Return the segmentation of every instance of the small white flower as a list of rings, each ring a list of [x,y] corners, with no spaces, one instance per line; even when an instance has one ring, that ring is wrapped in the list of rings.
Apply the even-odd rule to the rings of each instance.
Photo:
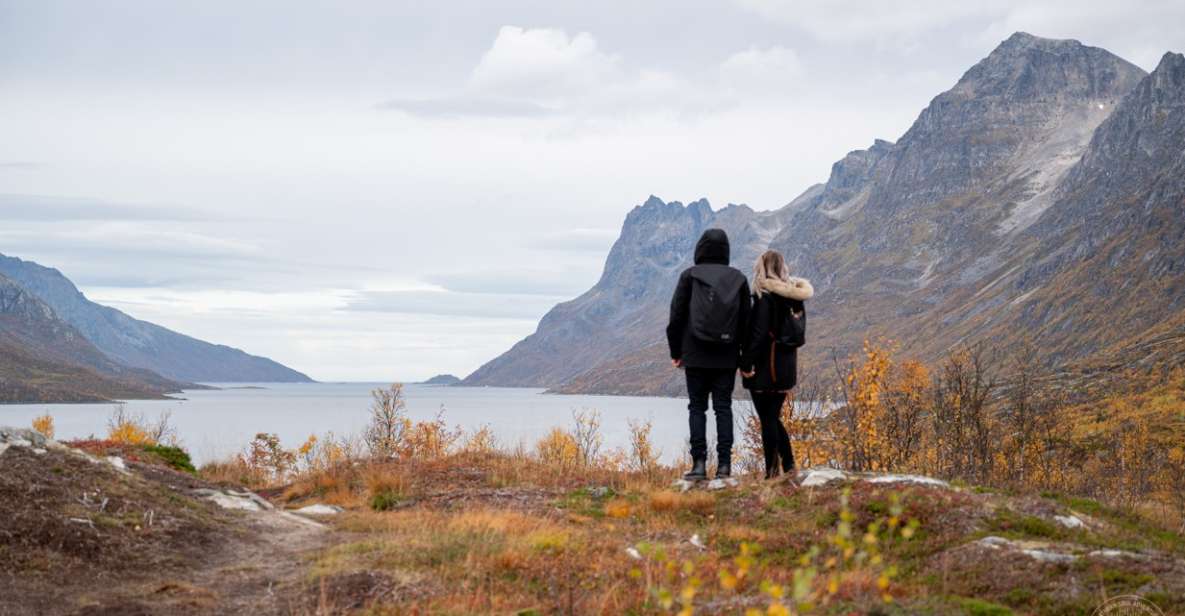
[[[706,549],[706,546],[698,534],[693,534],[689,540],[692,545],[702,550]]]
[[[627,554],[632,558],[636,560],[642,560],[642,556],[639,551],[635,548],[631,546],[626,548]]]

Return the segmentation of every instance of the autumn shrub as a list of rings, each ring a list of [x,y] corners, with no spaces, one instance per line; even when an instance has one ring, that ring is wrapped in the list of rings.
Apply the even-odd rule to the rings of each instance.
[[[539,460],[550,467],[557,470],[568,470],[578,467],[581,462],[580,448],[575,438],[569,433],[561,428],[556,427],[551,430],[536,443],[535,450],[536,455]]]
[[[372,509],[378,511],[384,511],[395,508],[403,499],[409,488],[409,481],[404,469],[401,467],[389,464],[374,464],[367,468],[364,475],[369,504]]]
[[[441,458],[448,454],[463,435],[463,431],[459,428],[449,428],[443,418],[444,410],[442,407],[435,418],[429,421],[408,421],[405,425],[402,441],[395,450],[395,455],[403,459],[426,460],[432,460]]]
[[[845,401],[834,413],[829,422],[833,432],[828,436],[818,430],[819,420],[806,416],[794,426],[799,430],[809,430],[824,441],[806,444],[813,445],[814,458],[828,457],[849,470],[868,471],[901,470],[920,467],[923,450],[924,426],[931,391],[927,368],[917,361],[897,361],[894,357],[894,348],[886,343],[866,342],[862,354],[857,360],[850,361],[843,376],[841,392]],[[828,452],[819,449],[829,445],[832,451]]]
[[[590,409],[582,409],[572,411],[573,427],[571,434],[577,448],[577,455],[580,465],[587,467],[597,462],[600,454],[600,449],[603,443],[603,438],[600,431],[601,425],[600,412]]]
[[[134,413],[127,410],[126,405],[120,403],[113,410],[108,419],[108,439],[117,442],[132,445],[154,445],[160,443],[176,444],[176,432],[170,421],[171,413],[166,411],[159,415],[155,421],[148,420],[142,413]]]
[[[242,454],[237,454],[228,458],[203,464],[198,471],[199,476],[212,483],[239,486],[243,486],[254,489],[262,488],[272,484],[272,478],[262,469],[249,465]]]
[[[55,432],[54,420],[51,414],[46,413],[33,419],[31,425],[32,429],[49,439],[53,439]]]
[[[1185,446],[1180,445],[1185,431],[1185,373],[1116,379],[1121,384],[1111,388],[1091,387],[1095,400],[1072,404],[1048,366],[1039,362],[1033,345],[1022,344],[1003,354],[978,343],[954,349],[932,369],[917,362],[897,358],[895,347],[885,342],[867,342],[862,352],[837,370],[842,377],[840,405],[823,419],[792,412],[786,420],[799,465],[827,464],[855,471],[906,471],[979,485],[1036,491],[1051,490],[1090,496],[1127,509],[1162,509],[1161,517],[1173,528],[1185,528]],[[759,435],[754,418],[745,417],[742,429],[748,448],[756,452]],[[819,399],[819,395],[798,391],[806,399]]]
[[[844,376],[844,405],[835,412],[833,420],[837,425],[839,434],[837,455],[844,467],[854,471],[876,470],[881,466],[884,444],[879,426],[881,416],[884,412],[882,393],[887,389],[888,374],[892,364],[889,349],[865,341],[862,362],[850,364]]]
[[[654,475],[660,467],[661,450],[656,448],[651,440],[652,426],[652,421],[648,420],[642,421],[636,421],[628,418],[627,425],[629,433],[630,449],[628,460],[626,466],[628,470],[646,475]]]
[[[485,454],[499,450],[500,446],[498,441],[489,425],[482,425],[463,439],[460,450],[464,452]]]

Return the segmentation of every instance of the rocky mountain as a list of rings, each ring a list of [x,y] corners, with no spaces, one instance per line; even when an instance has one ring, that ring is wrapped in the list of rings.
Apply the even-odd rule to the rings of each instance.
[[[572,380],[594,365],[614,366],[624,352],[639,349],[639,343],[657,343],[662,330],[654,324],[665,323],[669,299],[680,270],[690,265],[692,249],[702,230],[714,226],[724,228],[731,238],[733,262],[752,262],[781,226],[781,213],[758,213],[743,205],[732,205],[715,212],[705,199],[684,206],[680,201],[667,203],[653,196],[628,214],[621,235],[609,253],[602,276],[593,288],[574,300],[558,305],[542,319],[536,333],[519,342],[507,353],[491,361],[465,379],[464,385],[553,387]]]
[[[0,272],[43,301],[64,321],[72,326],[87,340],[111,359],[127,366],[153,371],[170,379],[195,382],[308,382],[310,377],[267,358],[251,355],[232,347],[208,343],[132,317],[118,310],[92,302],[68,279],[59,271],[16,258],[0,255]]]
[[[112,360],[96,348],[74,327],[60,319],[49,306],[7,277],[0,275],[0,402],[99,401],[117,398],[162,398],[164,394],[179,391],[183,385],[146,370],[130,368]]]
[[[670,369],[662,339],[670,290],[678,270],[687,265],[691,246],[703,227],[722,226],[734,240],[733,264],[746,271],[756,254],[768,246],[783,251],[795,272],[814,280],[817,296],[811,303],[811,340],[803,358],[805,365],[854,352],[866,337],[885,337],[897,341],[905,353],[932,360],[963,341],[984,340],[1004,346],[1031,339],[1051,362],[1075,361],[1182,321],[1185,184],[1181,55],[1169,53],[1151,75],[1103,49],[1016,33],[968,71],[953,88],[935,97],[896,144],[879,140],[833,164],[830,177],[776,212],[756,212],[736,205],[714,213],[702,201],[687,207],[652,199],[629,214],[600,281],[585,295],[557,307],[542,320],[537,332],[469,377],[466,383],[544,386],[571,392],[672,394],[681,391],[681,374]]]

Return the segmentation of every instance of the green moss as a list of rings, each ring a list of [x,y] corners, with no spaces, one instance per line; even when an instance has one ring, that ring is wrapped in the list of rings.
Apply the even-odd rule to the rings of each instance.
[[[595,518],[600,518],[604,516],[604,505],[606,501],[616,495],[615,491],[610,488],[599,494],[594,495],[586,487],[571,491],[563,496],[555,505],[560,508],[568,510],[574,513]]]
[[[376,511],[387,511],[395,508],[401,503],[401,495],[391,490],[384,490],[373,495],[370,502],[371,508]]]
[[[960,600],[960,604],[966,614],[970,616],[1011,616],[1013,613],[1011,609],[985,600],[970,598],[965,598]]]
[[[1075,497],[1066,497],[1058,499],[1065,505],[1072,509],[1086,514],[1095,515],[1101,512],[1103,506],[1095,500],[1087,498]]]
[[[838,522],[839,516],[838,511],[822,511],[817,514],[815,519],[816,525],[820,528],[831,528]]]
[[[1037,516],[1020,514],[1005,508],[998,508],[991,519],[987,522],[989,529],[1014,538],[1019,537],[1057,538],[1063,534],[1061,529],[1053,523]]]
[[[1031,604],[1036,600],[1037,596],[1035,592],[1027,588],[1014,588],[1004,595],[1004,601],[1010,605],[1015,606],[1022,606]]]
[[[1153,581],[1154,577],[1147,574],[1136,573],[1114,569],[1108,569],[1103,571],[1101,576],[1104,585],[1110,594],[1119,594],[1131,592]]]
[[[172,468],[185,472],[196,475],[197,471],[193,464],[189,454],[183,449],[179,447],[163,445],[150,445],[142,447],[142,450],[158,458]]]
[[[874,517],[887,516],[889,509],[888,503],[878,500],[872,500],[865,504],[865,510]]]
[[[789,497],[785,496],[779,496],[770,501],[770,507],[774,509],[797,509],[799,505],[799,501],[797,493]]]

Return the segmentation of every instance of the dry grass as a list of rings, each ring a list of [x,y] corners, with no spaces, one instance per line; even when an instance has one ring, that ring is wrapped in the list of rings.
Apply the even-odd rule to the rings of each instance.
[[[670,513],[682,511],[687,511],[703,515],[711,514],[715,507],[715,499],[711,494],[704,492],[690,492],[682,493],[666,490],[650,493],[649,498],[649,505],[651,510],[657,513]]]
[[[498,450],[487,432],[455,439],[456,447],[417,447],[421,455],[360,456],[330,439],[313,439],[299,452],[307,461],[270,493],[292,507],[324,501],[348,508],[332,524],[348,534],[346,541],[314,556],[308,581],[326,614],[336,605],[365,605],[366,614],[497,613],[644,614],[676,612],[687,613],[779,613],[811,603],[822,613],[869,613],[897,603],[902,609],[954,614],[960,603],[939,573],[952,546],[964,546],[988,532],[999,532],[990,512],[1015,506],[1014,498],[928,487],[898,487],[857,482],[848,493],[836,488],[798,490],[790,483],[745,481],[739,489],[681,492],[666,489],[679,471],[652,464],[648,447],[634,447],[633,455],[601,454],[587,413],[570,433],[558,428],[535,446]],[[980,593],[1007,603],[1010,589],[1040,577],[1044,593],[1040,611],[1019,603],[1013,607],[1026,613],[1074,612],[1083,588],[1094,588],[1081,570],[1065,568],[1030,572]],[[1132,546],[1185,551],[1185,542],[1167,539],[1121,516],[1106,531],[1071,537],[1093,547]],[[234,463],[206,468],[214,476],[233,477],[251,469]],[[1063,501],[1045,500],[1045,510],[1069,512]],[[873,459],[880,454],[867,438],[858,445]],[[991,563],[974,561],[970,570],[990,575]],[[647,435],[640,429],[635,440],[645,444]],[[970,585],[955,590],[970,597]]]

